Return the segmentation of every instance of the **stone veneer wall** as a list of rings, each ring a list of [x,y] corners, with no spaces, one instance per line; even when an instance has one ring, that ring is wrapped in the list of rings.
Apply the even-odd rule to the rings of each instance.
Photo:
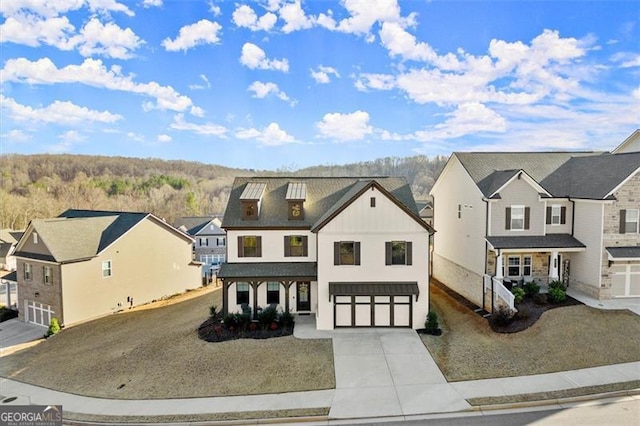
[[[467,269],[449,260],[434,253],[433,258],[433,277],[445,285],[475,304],[481,307],[483,298],[483,276]]]

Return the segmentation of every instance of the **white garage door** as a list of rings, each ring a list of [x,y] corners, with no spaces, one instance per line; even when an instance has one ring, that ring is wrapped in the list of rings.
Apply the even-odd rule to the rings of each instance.
[[[611,293],[612,297],[640,297],[640,264],[636,263],[620,265],[613,265],[610,270],[612,275],[612,282]]]
[[[334,296],[334,323],[335,327],[411,327],[412,307],[412,296],[343,296]]]
[[[50,305],[43,304],[27,300],[25,303],[26,305],[26,314],[25,318],[26,322],[48,327],[51,319],[56,315]]]

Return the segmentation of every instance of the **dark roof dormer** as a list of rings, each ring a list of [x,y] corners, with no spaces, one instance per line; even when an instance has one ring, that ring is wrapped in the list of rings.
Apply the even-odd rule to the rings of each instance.
[[[242,220],[258,220],[259,216],[262,197],[266,188],[266,183],[262,182],[248,182],[240,197],[241,205],[241,216]]]
[[[304,220],[304,202],[306,199],[306,183],[298,182],[289,182],[285,199],[288,201],[288,220]]]

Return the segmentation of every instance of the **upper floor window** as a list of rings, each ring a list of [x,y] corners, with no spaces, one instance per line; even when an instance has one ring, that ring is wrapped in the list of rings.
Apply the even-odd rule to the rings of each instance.
[[[226,237],[222,236],[224,237],[217,237],[216,240],[216,246],[221,247],[227,246],[226,245]]]
[[[339,241],[334,243],[334,265],[360,265],[360,242],[348,241]]]
[[[508,230],[524,230],[529,229],[530,215],[530,208],[524,206],[518,205],[514,205],[506,208],[505,223],[505,228]]]
[[[304,219],[304,212],[303,203],[300,201],[290,201],[289,204],[289,219],[292,220],[300,220]]]
[[[463,205],[459,204],[457,206],[457,215],[458,219],[461,219],[462,215],[462,206]]]
[[[620,233],[638,233],[640,228],[640,209],[627,209],[625,210],[620,210]]]
[[[238,257],[261,257],[261,236],[238,236]]]
[[[45,284],[52,284],[52,268],[49,266],[44,266],[43,269],[43,279]]]
[[[297,257],[308,256],[308,236],[284,236],[284,245],[285,257]]]
[[[385,265],[412,265],[412,242],[400,241],[385,242]]]
[[[103,278],[110,277],[112,274],[112,262],[109,260],[107,260],[102,262],[102,276]]]
[[[566,206],[554,205],[552,206],[548,206],[546,212],[546,224],[551,225],[561,225],[566,223]]]
[[[374,197],[370,197],[370,207],[376,207],[376,198]]]
[[[242,219],[247,220],[258,220],[258,201],[242,201]]]
[[[208,246],[208,238],[204,237],[200,237],[202,238],[199,238],[199,246],[201,247],[205,246]]]
[[[24,279],[27,280],[31,280],[32,278],[32,268],[31,264],[27,263],[25,263],[24,266]]]

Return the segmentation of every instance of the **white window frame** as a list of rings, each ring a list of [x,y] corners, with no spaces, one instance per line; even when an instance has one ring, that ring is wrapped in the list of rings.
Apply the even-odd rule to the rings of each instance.
[[[639,233],[640,231],[640,209],[626,209],[625,222],[625,233]],[[635,221],[629,220],[631,211],[635,214]],[[630,231],[629,229],[629,225],[632,224],[635,226],[635,231]]]
[[[551,208],[551,224],[552,226],[556,226],[561,224],[561,206],[559,205],[552,205]]]
[[[199,237],[199,247],[203,247],[208,246],[208,238],[206,237]]]
[[[217,247],[225,247],[226,245],[226,237],[224,236],[220,237],[217,237],[216,239],[216,243]]]
[[[25,261],[23,270],[24,274],[24,279],[27,281],[31,281],[33,277],[32,266],[30,263],[26,263]]]
[[[52,283],[52,268],[49,266],[43,266],[43,280],[44,284],[51,285]]]
[[[527,277],[531,277],[532,275],[533,268],[532,257],[531,255],[524,255],[523,258],[521,270],[523,276]],[[527,269],[529,269],[528,273],[527,274]]]
[[[521,257],[518,255],[507,255],[506,272],[507,272],[506,276],[511,277],[518,277],[522,276],[522,266]],[[516,265],[511,265],[510,263],[511,259],[517,259],[517,264],[518,272],[516,275],[510,274],[510,270],[508,270],[512,267],[516,268]]]
[[[108,278],[112,276],[112,261],[110,260],[105,260],[103,261],[102,262],[102,278]]]
[[[511,214],[510,229],[514,231],[525,231],[525,205],[511,205]],[[515,220],[521,220],[521,227],[514,226]],[[516,211],[519,213],[516,215]]]

